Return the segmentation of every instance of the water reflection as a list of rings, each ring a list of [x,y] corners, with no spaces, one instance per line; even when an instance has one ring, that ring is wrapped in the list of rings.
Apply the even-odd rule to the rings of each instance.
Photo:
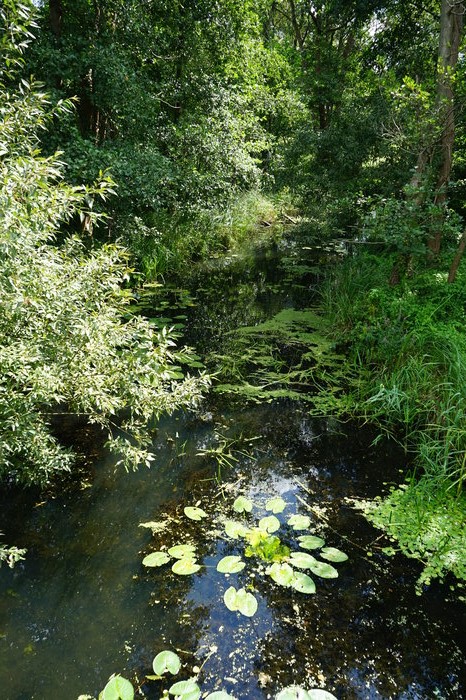
[[[39,505],[31,494],[5,493],[0,514],[0,528],[11,542],[29,549],[27,561],[13,570],[0,569],[0,689],[4,700],[75,700],[81,692],[98,693],[112,672],[127,674],[149,700],[160,698],[160,684],[144,681],[156,652],[168,648],[180,650],[186,676],[205,661],[201,676],[205,689],[222,687],[243,700],[263,700],[288,683],[323,686],[341,698],[398,700],[466,697],[465,609],[445,599],[447,589],[433,584],[421,599],[413,594],[419,566],[401,557],[366,556],[379,534],[344,501],[347,496],[375,496],[385,483],[397,479],[406,457],[388,442],[371,448],[373,436],[369,428],[310,418],[302,407],[284,400],[262,405],[227,404],[223,399],[212,399],[200,417],[179,414],[161,423],[155,444],[156,466],[127,475],[101,456],[89,488],[63,493]],[[226,554],[241,553],[240,543],[225,540],[201,525],[182,518],[182,506],[199,502],[215,517],[239,490],[261,507],[269,496],[283,495],[291,510],[311,515],[313,527],[349,555],[336,580],[318,580],[316,595],[308,596],[279,587],[261,574],[249,579],[246,571],[227,579],[215,571],[216,562]],[[303,288],[283,289],[276,251],[256,263],[215,267],[188,325],[199,350],[208,349],[234,325],[257,323],[286,305],[297,304]],[[204,568],[195,576],[177,577],[169,569],[147,570],[141,564],[144,554],[158,546],[148,529],[139,527],[141,522],[172,517],[179,521],[161,537],[165,545],[188,536],[196,540]],[[216,444],[219,432],[235,442],[235,447],[251,454],[223,471],[221,489],[215,481],[215,463],[197,453]],[[260,607],[251,620],[227,610],[221,599],[226,586],[252,584]]]

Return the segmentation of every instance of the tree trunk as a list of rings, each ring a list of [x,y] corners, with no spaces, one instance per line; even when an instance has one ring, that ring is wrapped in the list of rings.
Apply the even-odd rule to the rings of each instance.
[[[455,115],[453,86],[455,69],[458,59],[459,47],[464,21],[465,6],[462,1],[454,0],[442,0],[441,11],[438,66],[437,95],[439,114],[439,122],[442,128],[440,144],[440,155],[437,174],[435,202],[438,206],[443,207],[446,201],[448,184],[452,166],[452,158],[455,133]],[[438,255],[441,245],[441,225],[429,241],[428,245],[433,254]]]
[[[464,230],[459,243],[457,252],[452,262],[449,272],[448,279],[448,283],[452,283],[455,281],[457,272],[466,246],[466,230]]]
[[[50,27],[52,32],[56,38],[60,38],[62,33],[62,25],[63,11],[62,0],[49,0],[49,21]]]

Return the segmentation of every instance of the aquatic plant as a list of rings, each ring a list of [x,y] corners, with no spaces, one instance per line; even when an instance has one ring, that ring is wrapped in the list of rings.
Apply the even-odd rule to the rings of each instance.
[[[266,515],[251,523],[255,504],[243,494],[234,499],[231,509],[248,520],[243,522],[222,516],[218,519],[223,527],[222,537],[238,542],[239,554],[225,556],[216,563],[216,571],[224,575],[239,574],[247,567],[243,558],[253,560],[254,573],[264,574],[276,584],[307,595],[314,594],[316,590],[315,582],[306,571],[324,579],[338,578],[338,570],[328,562],[339,563],[347,560],[348,556],[338,548],[326,546],[324,538],[308,532],[294,537],[294,544],[300,548],[292,552],[293,533],[304,532],[310,527],[311,522],[309,516],[297,513],[290,514],[283,524],[278,517],[288,506],[281,496],[268,499],[265,505]],[[160,567],[172,562],[171,571],[178,575],[189,575],[199,572],[203,565],[197,561],[196,545],[185,542],[150,553],[142,560],[145,567]],[[258,602],[253,593],[254,586],[231,587],[224,591],[223,600],[229,610],[251,618],[258,610]],[[183,510],[184,515],[191,520],[200,521],[209,517],[198,503],[194,506],[186,506]],[[320,550],[321,561],[308,552]],[[280,537],[276,534],[284,525],[286,530]]]
[[[202,667],[194,667],[195,675],[186,680],[176,681],[162,691],[162,698],[169,698],[173,696],[175,700],[199,700],[202,692],[198,684],[199,676],[202,671]],[[146,675],[146,679],[150,681],[162,681],[167,673],[175,676],[180,672],[182,665],[180,657],[174,652],[170,650],[163,650],[154,657],[152,664],[155,675]],[[131,682],[120,675],[113,675],[108,682],[97,700],[134,700],[135,694],[134,688]],[[301,686],[293,685],[284,688],[275,696],[275,700],[336,700],[335,696],[322,689],[313,689],[307,690]],[[205,700],[237,700],[234,696],[223,690],[218,690],[204,696]],[[77,700],[95,700],[90,695],[81,695]],[[214,646],[208,658],[218,650]]]

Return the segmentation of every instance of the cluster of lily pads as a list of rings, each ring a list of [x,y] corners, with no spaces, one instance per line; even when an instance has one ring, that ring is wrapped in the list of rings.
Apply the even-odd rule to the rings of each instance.
[[[307,571],[321,578],[333,579],[338,577],[338,571],[330,562],[334,563],[346,561],[349,557],[341,550],[325,545],[324,539],[314,534],[304,534],[297,536],[299,550],[293,551],[275,533],[283,526],[277,515],[285,510],[287,504],[280,496],[268,500],[264,509],[271,514],[261,517],[251,528],[245,520],[221,519],[225,536],[233,540],[243,541],[243,554],[245,558],[254,558],[266,564],[265,574],[277,584],[305,594],[313,594],[316,590],[316,584]],[[197,561],[195,544],[177,544],[167,549],[153,552],[143,559],[143,565],[149,567],[160,567],[172,561],[171,570],[179,575],[190,575],[200,570],[202,565]],[[259,607],[254,594],[244,588],[230,586],[224,593],[223,600],[229,610],[238,612],[247,617],[253,616]],[[226,575],[238,573],[245,568],[246,563],[241,555],[228,555],[219,560],[216,566],[218,572]],[[307,530],[311,524],[310,516],[294,513],[287,518],[286,523],[294,532]],[[234,512],[247,517],[252,513],[254,505],[252,501],[244,496],[238,496],[232,505]],[[183,509],[187,518],[199,521],[209,516],[200,506],[188,506]],[[308,551],[320,550],[319,555],[324,561],[319,560]],[[143,523],[145,527],[152,523]]]
[[[177,675],[181,668],[181,661],[179,656],[170,650],[164,650],[157,654],[153,660],[152,666],[155,675],[146,675],[147,680],[163,680],[166,674]],[[99,695],[99,700],[134,700],[135,695],[132,683],[120,675],[115,675],[108,682],[103,690]],[[177,700],[197,700],[201,699],[202,692],[197,682],[197,675],[187,680],[174,682],[169,688],[164,690],[162,697]],[[275,696],[275,700],[336,700],[335,696],[322,689],[313,689],[307,690],[300,686],[293,685],[283,689]],[[218,690],[203,696],[205,700],[236,700],[235,697],[223,690]],[[90,698],[90,696],[81,696],[80,700],[84,698]]]

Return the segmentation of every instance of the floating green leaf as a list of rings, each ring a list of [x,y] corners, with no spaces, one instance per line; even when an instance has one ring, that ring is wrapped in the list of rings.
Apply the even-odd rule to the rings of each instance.
[[[308,695],[309,693],[310,700],[337,700],[336,696],[329,692],[325,690],[321,689],[310,689]]]
[[[316,560],[309,568],[313,573],[323,578],[327,578],[329,579],[338,577],[338,571],[334,567],[329,564]]]
[[[241,523],[237,521],[229,520],[224,521],[224,526],[226,534],[233,539],[236,539],[240,537],[244,537],[249,530]]]
[[[268,533],[272,533],[276,531],[280,528],[280,522],[275,515],[272,515],[261,518],[259,522],[259,528],[268,532]]]
[[[348,556],[342,551],[332,547],[325,547],[321,550],[320,554],[323,558],[329,561],[336,562],[342,562],[348,560]]]
[[[184,510],[185,515],[192,520],[199,521],[203,518],[208,517],[208,514],[202,509],[198,507],[186,506]]]
[[[294,572],[293,581],[292,579],[291,586],[299,592],[307,594],[314,594],[316,591],[316,587],[314,581],[307,575],[301,572]]]
[[[156,655],[156,656],[153,660],[153,669],[156,674],[160,676],[167,672],[167,671],[174,675],[178,673],[181,667],[181,660],[177,654],[169,650],[165,650]]]
[[[303,688],[299,686],[288,686],[282,690],[276,695],[275,700],[311,700],[311,697],[307,691]]]
[[[172,567],[172,571],[176,574],[181,575],[189,575],[198,571],[202,567],[194,561],[196,560],[184,557],[174,563]]]
[[[119,675],[117,675],[110,679],[102,692],[102,700],[134,700],[134,690],[132,684],[126,679]]]
[[[219,561],[216,568],[218,572],[223,573],[236,573],[240,571],[245,567],[245,563],[242,561],[240,556],[226,556]]]
[[[142,562],[144,566],[151,567],[158,567],[163,565],[167,563],[170,559],[170,557],[167,552],[159,551],[155,551],[157,552],[153,552],[145,557]]]
[[[253,504],[250,500],[243,496],[238,496],[233,504],[233,508],[236,512],[240,513],[244,512],[248,512],[248,513],[252,511]]]
[[[237,590],[233,587],[229,587],[224,595],[224,601],[227,608],[232,611],[238,611],[242,614],[248,617],[252,617],[255,613],[257,611],[258,605],[256,598],[250,593],[243,588]]]
[[[288,587],[292,585],[293,578],[294,576],[294,572],[292,568],[289,564],[285,563],[281,564],[277,562],[271,566],[267,569],[266,573],[278,584],[282,586]]]
[[[168,549],[168,554],[175,558],[180,559],[185,557],[193,559],[196,549],[194,545],[188,544],[180,544],[172,547]]]
[[[180,681],[172,685],[169,689],[169,693],[173,695],[181,700],[197,700],[200,698],[201,692],[199,687],[192,678],[186,681]]]
[[[300,568],[305,569],[309,569],[317,560],[311,555],[305,552],[298,551],[290,553],[290,561],[291,565]]]
[[[283,498],[279,497],[274,497],[276,498],[269,499],[266,504],[265,507],[266,510],[276,514],[283,512],[286,506],[286,503]]]
[[[321,538],[317,536],[308,535],[297,537],[300,542],[300,546],[305,549],[309,549],[311,550],[319,548],[325,546],[325,541]]]
[[[308,528],[310,525],[311,521],[309,516],[297,514],[294,514],[289,517],[287,524],[291,526],[295,530],[302,530]]]
[[[236,698],[225,691],[216,691],[206,696],[205,700],[236,700]]]

